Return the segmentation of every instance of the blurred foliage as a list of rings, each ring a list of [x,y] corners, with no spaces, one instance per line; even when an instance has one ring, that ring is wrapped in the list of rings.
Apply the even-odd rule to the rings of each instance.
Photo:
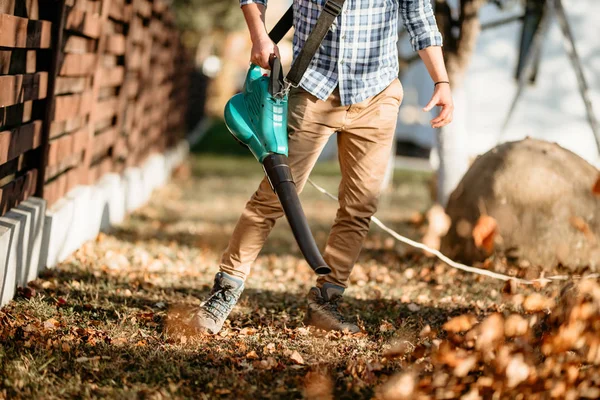
[[[234,31],[243,27],[243,15],[240,9],[239,0],[173,0],[172,6],[175,13],[177,23],[184,35],[184,42],[189,45],[195,46],[202,37],[217,32],[229,32]]]
[[[254,159],[248,148],[238,143],[229,132],[227,127],[224,121],[216,118],[206,133],[202,140],[192,148],[192,152],[196,153],[211,154],[223,156],[225,155],[243,157]]]

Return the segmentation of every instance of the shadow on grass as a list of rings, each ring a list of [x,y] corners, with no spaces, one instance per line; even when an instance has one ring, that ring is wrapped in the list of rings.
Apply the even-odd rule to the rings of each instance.
[[[68,397],[158,398],[176,396],[191,398],[213,398],[218,395],[227,398],[301,398],[307,372],[317,369],[323,371],[334,380],[334,399],[371,398],[382,377],[397,371],[399,364],[392,362],[375,371],[348,372],[354,366],[380,358],[385,344],[398,335],[415,341],[425,324],[437,329],[451,316],[474,310],[463,308],[424,307],[417,313],[411,312],[406,304],[390,299],[359,300],[350,297],[345,300],[347,313],[358,315],[366,329],[366,335],[359,339],[301,333],[305,294],[250,289],[246,290],[223,335],[190,337],[183,342],[177,332],[166,332],[167,315],[153,318],[153,327],[133,335],[126,343],[116,343],[113,338],[101,335],[101,342],[81,344],[75,352],[46,345],[61,337],[60,330],[25,347],[26,336],[22,332],[10,341],[2,340],[2,361],[5,366],[21,360],[25,355],[31,362],[30,368],[43,368],[46,374],[62,383],[54,394],[57,398]],[[132,306],[131,299],[99,292],[98,296],[112,303],[115,308]],[[304,355],[305,364],[296,366],[283,351],[287,349],[293,349]],[[89,322],[91,311],[81,307],[73,307],[74,318]],[[391,321],[400,330],[383,332],[378,327],[383,320]],[[55,276],[62,280],[71,279],[86,280],[88,274],[59,274]],[[135,302],[140,309],[150,308],[152,301],[141,294]],[[11,398],[26,397],[27,393],[8,388],[7,393]],[[171,310],[193,310],[191,304],[171,304]],[[32,384],[27,387],[30,395],[40,394],[45,389]],[[208,288],[193,293],[199,296],[207,295]],[[243,334],[242,328],[253,328],[253,333]],[[188,288],[172,288],[176,291],[190,292]],[[271,342],[274,346],[270,351],[267,347]],[[104,282],[96,282],[100,288]],[[268,360],[266,365],[259,360]]]

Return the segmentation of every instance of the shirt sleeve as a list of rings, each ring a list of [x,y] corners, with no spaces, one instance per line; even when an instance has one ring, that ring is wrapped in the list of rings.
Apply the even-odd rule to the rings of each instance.
[[[258,4],[263,5],[266,7],[267,5],[267,1],[269,0],[240,0],[240,7],[245,5],[252,4]]]
[[[414,51],[422,50],[428,47],[435,46],[443,46],[443,41],[442,36],[437,26],[430,0],[400,0],[400,12],[405,26],[409,34],[412,47]]]

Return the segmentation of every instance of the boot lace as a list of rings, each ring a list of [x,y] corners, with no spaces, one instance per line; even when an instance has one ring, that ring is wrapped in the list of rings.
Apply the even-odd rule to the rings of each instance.
[[[215,290],[205,302],[201,308],[208,316],[216,322],[227,317],[230,310],[234,301],[235,303],[236,295],[230,286],[221,286],[215,289]]]

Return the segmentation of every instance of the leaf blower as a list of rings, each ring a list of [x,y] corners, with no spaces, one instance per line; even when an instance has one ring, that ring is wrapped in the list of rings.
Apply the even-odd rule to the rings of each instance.
[[[263,75],[260,67],[252,63],[247,74],[242,93],[236,94],[226,105],[224,114],[226,125],[236,140],[247,147],[262,165],[272,187],[279,199],[292,231],[301,251],[311,268],[319,275],[328,274],[332,271],[322,258],[309,227],[299,200],[292,174],[287,161],[288,147],[287,118],[288,94],[290,87],[298,86],[313,57],[334,21],[341,12],[345,0],[327,0],[316,23],[291,67],[289,74],[284,78],[280,60],[272,54],[270,61],[270,74]],[[293,26],[293,5],[288,10],[269,34],[274,43],[278,43]]]
[[[291,171],[287,161],[288,148],[287,117],[288,100],[284,90],[285,85],[280,62],[277,57],[271,57],[271,76],[263,75],[260,67],[252,64],[247,74],[243,91],[230,99],[225,108],[225,123],[236,140],[247,147],[262,165],[272,188],[276,192],[293,233],[303,255],[310,266],[318,275],[330,274],[330,269],[322,258],[309,227],[299,199]]]

